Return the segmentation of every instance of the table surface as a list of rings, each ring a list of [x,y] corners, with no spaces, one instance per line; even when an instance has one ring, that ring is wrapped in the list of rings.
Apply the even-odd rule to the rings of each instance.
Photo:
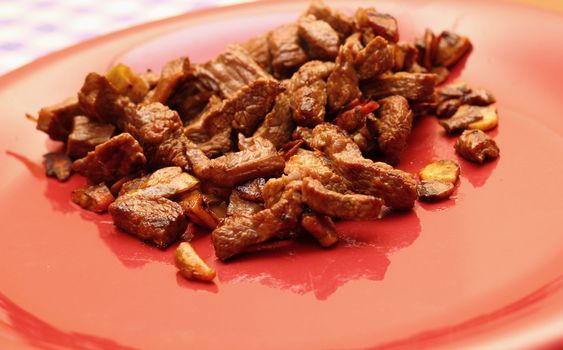
[[[41,56],[98,35],[157,19],[163,18],[206,7],[217,6],[243,2],[248,0],[91,0],[0,0],[0,75],[25,64]],[[563,0],[511,0],[544,7],[550,9],[563,10]]]

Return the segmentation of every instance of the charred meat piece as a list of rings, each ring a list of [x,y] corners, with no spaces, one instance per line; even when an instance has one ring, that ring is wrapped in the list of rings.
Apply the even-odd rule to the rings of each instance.
[[[123,184],[119,195],[131,194],[138,195],[140,194],[146,197],[162,197],[169,198],[188,191],[195,187],[199,182],[196,178],[189,174],[182,171],[182,168],[178,167],[165,167],[158,170],[149,175],[134,179]]]
[[[36,129],[47,133],[52,140],[61,141],[66,141],[69,134],[71,133],[73,124],[73,118],[78,115],[82,114],[83,112],[78,103],[78,99],[75,97],[70,97],[57,104],[43,108],[39,111]]]
[[[356,99],[360,98],[361,92],[358,85],[358,78],[355,67],[356,58],[362,48],[358,33],[348,38],[344,44],[340,47],[334,71],[330,75],[327,80],[327,92],[329,111],[338,111]]]
[[[315,238],[324,247],[330,247],[338,242],[338,236],[336,231],[336,227],[331,217],[327,216],[310,213],[303,215],[300,225]]]
[[[119,94],[115,87],[111,84],[107,78],[96,73],[89,73],[86,77],[83,85],[78,94],[78,98],[80,107],[89,118],[102,122],[114,124],[120,129],[126,123],[130,110],[134,109],[133,103],[126,97]]]
[[[239,192],[233,191],[230,196],[227,211],[227,216],[240,215],[246,216],[250,216],[264,209],[263,204],[252,201],[245,199],[240,196]]]
[[[217,257],[222,260],[226,260],[237,254],[244,252],[246,248],[266,241],[274,237],[279,233],[296,228],[303,210],[301,195],[301,181],[291,181],[284,186],[279,199],[273,206],[250,216],[239,215],[228,217],[212,233],[212,241],[215,248],[215,252]]]
[[[181,57],[166,63],[162,70],[160,78],[153,93],[151,95],[146,102],[151,103],[158,102],[165,104],[169,98],[177,87],[185,80],[194,76],[194,71],[190,64],[188,57]]]
[[[71,196],[71,200],[83,208],[87,210],[95,212],[100,213],[107,211],[109,205],[115,200],[112,194],[104,183],[97,185],[84,187],[73,190]]]
[[[364,81],[361,88],[366,98],[376,100],[385,97],[395,95],[399,95],[413,101],[420,100],[427,100],[433,98],[434,89],[436,82],[436,74],[416,73],[401,72],[397,73],[384,75],[372,80]]]
[[[364,37],[366,37],[370,40],[376,36],[381,36],[392,42],[398,42],[399,37],[397,21],[392,15],[377,12],[373,7],[368,8],[359,8],[355,14],[355,20],[356,26],[360,31],[364,32]]]
[[[337,57],[340,40],[338,33],[326,22],[318,19],[312,15],[304,15],[298,21],[298,33],[302,40],[303,40],[308,51],[308,55],[310,59],[329,60],[333,60]]]
[[[456,142],[454,146],[457,153],[467,160],[477,163],[482,163],[487,160],[491,160],[496,158],[500,155],[500,151],[495,141],[482,131],[480,130],[465,130]]]
[[[186,278],[192,280],[198,280],[206,282],[212,281],[216,275],[216,271],[211,267],[205,263],[193,248],[189,242],[181,242],[175,252],[175,265],[178,269],[181,275]]]
[[[411,132],[413,118],[413,114],[409,107],[408,101],[403,96],[392,96],[379,100],[380,108],[376,111],[377,121],[377,131],[379,148],[385,157],[386,162],[393,165],[399,162],[400,156],[407,146],[407,142]]]
[[[209,90],[217,92],[224,98],[228,98],[232,97],[242,88],[258,79],[270,79],[271,77],[259,64],[255,62],[250,54],[243,48],[239,45],[232,44],[227,47],[225,51],[215,58],[215,59],[200,65],[195,68],[195,75],[198,83],[202,85],[200,89],[201,91]]]
[[[436,45],[433,62],[435,66],[441,66],[450,67],[454,65],[471,49],[472,45],[468,38],[448,31],[443,31],[436,40]]]
[[[442,200],[447,199],[454,193],[455,187],[453,183],[449,182],[445,182],[438,180],[425,180],[420,183],[417,187],[418,196],[421,200],[430,201],[438,201]]]
[[[355,60],[355,63],[357,74],[360,80],[372,79],[389,70],[393,67],[394,59],[392,49],[388,42],[382,36],[377,36],[366,45],[358,54]]]
[[[263,198],[262,193],[266,180],[263,178],[258,178],[251,180],[240,185],[235,188],[234,192],[237,192],[240,197],[245,200],[259,203],[264,201]]]
[[[135,173],[142,169],[146,163],[146,159],[142,148],[136,140],[128,133],[122,133],[95,147],[94,151],[89,152],[86,157],[77,160],[72,164],[72,169],[86,177],[93,183],[97,183],[106,182],[110,183],[130,174]]]
[[[314,211],[318,213],[346,220],[365,219],[373,219],[378,217],[381,208],[383,204],[382,200],[371,195],[355,194],[343,194],[330,190],[325,187],[317,180],[310,178],[303,178],[302,194],[303,202],[309,206]]]
[[[144,241],[150,242],[159,248],[164,249],[177,240],[185,231],[187,224],[183,211],[180,205],[168,199],[160,197],[152,197],[136,196],[119,196],[109,207],[109,211],[116,226],[124,231],[129,233]]]
[[[254,137],[261,137],[268,140],[273,143],[276,148],[279,149],[288,142],[291,140],[291,132],[294,128],[289,96],[287,93],[283,93],[277,96],[271,111],[265,116],[263,122],[253,134]]]
[[[115,126],[109,124],[92,121],[88,118],[84,116],[74,116],[72,131],[68,137],[66,153],[72,158],[81,158],[87,155],[87,153],[93,150],[96,146],[109,140],[115,131]]]
[[[271,64],[275,76],[281,78],[289,76],[308,60],[306,53],[301,47],[299,41],[298,28],[297,24],[286,24],[275,29],[268,33],[268,43],[272,60]]]
[[[269,50],[267,35],[265,34],[260,34],[250,39],[241,45],[262,68],[267,72],[271,72],[270,62],[271,58]]]
[[[59,181],[64,182],[70,177],[72,169],[72,160],[65,154],[61,152],[51,152],[53,153],[48,153],[43,156],[45,163],[45,168],[46,176],[51,177],[55,177]]]
[[[283,170],[285,162],[283,158],[279,155],[272,143],[259,137],[254,137],[249,140],[246,150],[238,152],[228,153],[220,157],[211,160],[205,156],[202,151],[194,147],[188,149],[187,154],[194,173],[199,178],[206,179],[211,182],[218,185],[230,187],[258,177],[268,177],[280,175]]]
[[[329,123],[325,123],[317,126],[313,129],[310,146],[323,152],[328,156],[337,172],[351,184],[351,189],[355,192],[382,198],[387,206],[397,209],[409,209],[413,207],[416,196],[416,182],[412,175],[392,167],[384,163],[374,162],[363,157],[359,148],[343,131],[336,126]]]
[[[354,24],[353,19],[341,12],[333,9],[328,6],[321,0],[314,0],[310,5],[305,14],[314,16],[318,19],[327,22],[332,28],[338,32],[341,38],[345,38],[349,36],[354,30]]]

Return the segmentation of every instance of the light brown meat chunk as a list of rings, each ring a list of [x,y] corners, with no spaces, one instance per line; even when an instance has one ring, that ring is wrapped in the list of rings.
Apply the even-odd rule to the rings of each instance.
[[[354,30],[354,24],[353,19],[341,12],[333,9],[325,4],[322,0],[316,0],[311,2],[305,14],[314,16],[318,19],[327,22],[332,28],[338,32],[341,38],[345,38],[349,36]]]
[[[87,153],[93,150],[96,146],[109,140],[115,131],[115,127],[114,125],[92,121],[88,118],[84,116],[74,116],[72,131],[68,136],[66,153],[73,158],[81,158],[87,155]]]
[[[298,31],[299,35],[305,43],[308,53],[310,59],[329,60],[333,60],[337,57],[340,40],[338,33],[326,22],[318,19],[312,15],[304,15],[298,21]]]
[[[377,36],[366,45],[358,54],[355,60],[355,63],[357,74],[360,80],[372,79],[389,70],[393,67],[394,59],[392,48],[384,38],[380,36]]]
[[[408,141],[411,131],[413,118],[413,114],[409,107],[408,101],[403,96],[391,96],[386,98],[379,100],[380,108],[376,111],[377,121],[377,131],[379,148],[385,157],[385,161],[390,164],[394,165],[398,163],[401,155],[408,145]]]
[[[291,106],[293,119],[297,125],[312,127],[323,122],[325,117],[325,106],[327,102],[327,85],[325,81],[321,80],[317,80],[312,84],[307,86],[303,86],[296,90],[291,95]]]
[[[377,99],[395,95],[399,95],[411,100],[427,100],[433,97],[436,80],[436,74],[399,72],[400,73],[389,74],[383,75],[375,79],[363,82],[361,87],[365,97],[369,99]]]
[[[325,155],[318,151],[312,151],[301,149],[285,163],[284,173],[293,179],[303,179],[307,177],[313,179],[318,180],[324,186],[330,190],[343,193],[348,191],[350,185],[343,177],[339,175],[332,169],[330,161]]]
[[[262,193],[266,180],[263,178],[258,178],[251,180],[240,185],[236,187],[234,191],[237,192],[240,198],[250,201],[259,203],[264,201],[263,198]]]
[[[78,103],[78,99],[75,97],[70,97],[61,102],[54,105],[42,108],[38,114],[36,129],[47,133],[52,140],[61,141],[66,141],[68,136],[72,132],[73,121],[74,117],[83,113],[83,112]]]
[[[185,231],[187,224],[183,211],[180,205],[168,199],[161,197],[127,196],[119,196],[109,207],[109,211],[116,226],[126,232],[135,236],[144,241],[150,242],[159,248],[164,249],[177,240]]]
[[[83,208],[87,210],[99,213],[106,212],[110,204],[114,201],[114,197],[106,185],[102,183],[97,185],[78,188],[72,191],[71,196],[71,200]]]
[[[51,177],[55,177],[59,181],[63,182],[67,180],[70,176],[72,172],[72,160],[65,154],[61,152],[52,152],[44,155],[43,156],[45,163],[45,170],[46,176]]]
[[[272,62],[272,68],[275,76],[280,78],[289,76],[308,60],[306,53],[301,47],[299,41],[298,28],[297,24],[285,24],[269,32],[268,37],[267,36]]]
[[[372,7],[368,8],[359,8],[355,14],[355,19],[356,27],[362,31],[369,40],[376,36],[381,36],[392,42],[397,42],[399,38],[399,34],[397,20],[391,15],[378,12]]]
[[[77,160],[72,164],[72,169],[86,177],[93,183],[112,182],[142,169],[146,163],[146,159],[142,148],[136,140],[128,133],[122,133],[95,147],[94,151],[89,152],[86,157]]]
[[[259,203],[245,199],[240,196],[239,192],[233,191],[229,198],[229,202],[227,210],[227,216],[241,215],[244,216],[250,216],[264,209],[263,203]]]
[[[277,96],[271,111],[265,116],[263,122],[253,134],[254,137],[261,137],[268,140],[273,143],[276,148],[279,149],[284,145],[291,140],[291,133],[295,126],[292,117],[289,94],[283,93]]]
[[[471,49],[472,45],[468,38],[448,31],[443,31],[437,39],[436,47],[433,62],[437,66],[441,66],[450,67],[454,65]]]
[[[362,95],[358,85],[358,77],[356,73],[355,64],[356,57],[362,48],[361,43],[359,40],[359,35],[356,34],[349,37],[344,44],[340,47],[334,71],[330,75],[327,80],[327,100],[330,111],[338,111]]]
[[[497,158],[500,154],[500,150],[495,141],[482,131],[480,130],[465,130],[455,143],[455,148],[456,152],[466,159],[476,163],[480,163]]]

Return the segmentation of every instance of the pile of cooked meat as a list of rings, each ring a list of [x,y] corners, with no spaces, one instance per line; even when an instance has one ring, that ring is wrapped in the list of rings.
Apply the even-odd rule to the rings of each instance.
[[[484,89],[473,89],[461,82],[438,88],[448,77],[448,73],[471,49],[469,38],[447,31],[436,36],[430,29],[413,42],[400,41],[396,18],[373,8],[360,8],[351,17],[316,0],[295,23],[283,25],[240,44],[232,44],[210,62],[192,63],[186,56],[169,61],[159,74],[151,71],[137,74],[121,63],[104,74],[90,73],[76,96],[39,111],[36,128],[47,133],[51,139],[64,142],[64,151],[45,155],[46,173],[64,182],[73,171],[87,178],[88,185],[73,191],[71,200],[87,210],[101,213],[108,211],[118,228],[161,249],[183,240],[176,252],[176,264],[186,277],[211,281],[216,273],[200,259],[188,242],[198,227],[210,230],[216,256],[222,261],[307,234],[313,236],[324,248],[334,245],[339,238],[334,221],[377,219],[384,210],[410,210],[417,199],[440,200],[450,196],[460,169],[454,161],[433,164],[421,176],[421,183],[413,175],[395,168],[407,146],[414,119],[422,115],[436,115],[448,134],[462,133],[454,148],[463,157],[478,164],[500,155],[494,140],[483,132],[496,127],[498,118],[492,94]],[[441,176],[451,170],[455,176]]]

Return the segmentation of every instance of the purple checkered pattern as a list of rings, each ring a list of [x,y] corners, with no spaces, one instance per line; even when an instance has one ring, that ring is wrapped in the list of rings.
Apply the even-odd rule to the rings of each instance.
[[[0,75],[27,63],[38,57],[95,36],[145,22],[175,15],[200,8],[243,2],[247,0],[68,0],[0,0]]]

